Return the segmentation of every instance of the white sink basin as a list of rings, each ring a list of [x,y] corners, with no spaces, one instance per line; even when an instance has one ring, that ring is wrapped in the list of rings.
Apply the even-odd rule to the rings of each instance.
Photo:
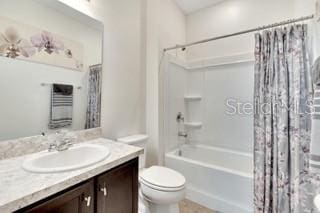
[[[92,165],[99,162],[103,160],[109,156],[110,152],[108,148],[100,145],[88,144],[77,144],[65,151],[57,152],[59,151],[50,152],[46,151],[35,154],[28,158],[24,160],[22,167],[26,170],[31,172],[40,173],[52,173],[69,171],[78,169]]]

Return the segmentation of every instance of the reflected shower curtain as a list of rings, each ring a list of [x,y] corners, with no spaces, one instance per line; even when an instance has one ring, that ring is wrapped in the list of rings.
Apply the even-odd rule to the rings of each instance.
[[[308,171],[309,153],[309,149],[311,137],[311,117],[310,112],[311,108],[312,92],[311,76],[308,59],[307,42],[307,25],[295,25],[288,27],[275,29],[256,34],[255,55],[255,107],[254,130],[255,137],[254,152],[254,198],[255,212],[268,213],[292,213],[299,212],[300,192],[300,187],[303,181],[303,177]]]
[[[89,77],[88,99],[88,103],[86,117],[86,121],[85,128],[88,129],[93,128],[100,127],[101,101],[101,85],[102,69],[102,65],[100,65],[90,66]]]

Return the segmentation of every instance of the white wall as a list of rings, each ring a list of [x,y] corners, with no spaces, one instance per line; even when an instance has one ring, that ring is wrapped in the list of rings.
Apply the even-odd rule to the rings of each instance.
[[[149,141],[147,159],[150,165],[163,162],[163,157],[160,153],[164,153],[164,142],[162,138],[163,122],[163,98],[162,100],[163,91],[162,72],[159,72],[161,62],[163,62],[163,49],[169,46],[175,45],[178,43],[185,43],[186,39],[186,20],[184,14],[172,0],[149,0],[147,3],[147,27],[146,74],[146,116],[147,114],[146,123],[146,127],[147,133],[150,137]],[[173,52],[179,57],[184,58],[184,53],[177,51],[179,52]]]
[[[241,1],[229,0],[218,4],[212,7],[201,10],[189,15],[187,18],[187,39],[189,42],[236,32],[289,19],[294,17],[293,11],[294,9],[294,5],[291,0],[245,0]],[[252,33],[220,40],[189,48],[188,49],[188,59],[192,60],[200,58],[215,57],[226,56],[246,52],[252,52],[254,45],[254,38]]]
[[[20,60],[16,60],[0,57],[0,92],[2,101],[0,115],[0,140],[37,135],[48,130],[49,115],[50,109],[50,87],[42,87],[40,83],[62,83],[71,84],[75,86],[82,86],[81,90],[74,89],[74,103],[73,124],[72,129],[78,130],[84,129],[86,113],[87,101],[88,66],[94,64],[101,63],[102,57],[101,52],[102,36],[101,32],[44,5],[31,0],[26,0],[22,1],[16,0],[2,0],[0,3],[0,12],[1,16],[38,28],[45,29],[49,31],[80,42],[84,45],[84,70],[83,72]]]
[[[203,122],[203,128],[200,130],[194,130],[194,133],[190,133],[190,140],[206,144],[250,153],[253,149],[253,115],[228,115],[226,111],[231,109],[227,107],[226,103],[228,99],[233,99],[238,101],[241,103],[252,103],[254,82],[254,75],[253,62],[249,62],[245,63],[233,64],[223,66],[211,67],[192,71],[187,74],[189,79],[188,83],[189,93],[195,93],[202,95],[203,99],[194,109],[189,107],[188,116],[192,118]],[[197,115],[197,111],[201,113]]]
[[[147,156],[149,165],[158,163],[158,157],[162,162],[162,157],[157,154],[164,148],[159,140],[162,122],[158,117],[162,115],[159,106],[161,99],[159,87],[162,83],[159,76],[159,64],[161,60],[162,48],[186,42],[186,21],[184,15],[172,0],[98,0],[88,3],[83,0],[79,0],[71,2],[67,0],[59,0],[62,2],[103,22],[105,27],[104,46],[104,58],[103,62],[104,66],[102,109],[102,128],[105,137],[111,138],[115,138],[126,135],[142,132],[146,132],[150,137]],[[184,54],[177,53],[183,57]]]
[[[166,56],[165,61],[166,64],[164,70],[165,74],[164,101],[164,112],[163,116],[164,122],[164,132],[162,142],[164,143],[166,151],[169,151],[186,142],[184,138],[178,137],[178,132],[180,131],[184,132],[185,130],[183,124],[179,124],[176,120],[177,114],[180,112],[185,116],[186,122],[190,119],[187,116],[187,112],[188,110],[185,104],[184,96],[188,94],[188,73],[182,64],[169,62],[174,58],[171,56]]]
[[[240,115],[230,115],[226,112],[232,110],[227,107],[227,99],[235,99],[242,103],[251,103],[253,95],[253,79],[254,75],[253,64],[253,60],[241,63],[215,66],[201,66],[198,68],[190,69],[190,63],[179,63],[171,59],[168,63],[167,68],[165,102],[165,121],[166,151],[170,151],[183,143],[200,144],[204,144],[250,153],[253,148],[253,115],[246,115],[242,110]],[[176,120],[176,116],[178,112],[182,112],[185,118],[185,122],[198,123],[202,124],[202,128],[194,128],[186,127],[182,124],[178,124]],[[201,100],[188,101],[184,100],[184,96],[200,96]],[[187,140],[177,136],[178,131],[187,132],[188,136]],[[209,64],[209,60],[202,60],[203,64]],[[216,64],[216,62],[211,61],[210,64]]]
[[[294,16],[297,17],[310,15],[315,13],[315,8],[316,0],[294,0],[293,6],[294,12]]]
[[[77,0],[73,1],[65,0],[61,1],[86,14],[101,21],[104,25],[104,42],[103,49],[104,53],[103,60],[102,111],[102,124],[103,134],[105,137],[113,139],[127,135],[144,132],[145,120],[145,101],[144,90],[145,86],[144,75],[145,70],[142,63],[143,45],[141,41],[142,34],[143,0],[96,0],[88,2],[84,0]]]

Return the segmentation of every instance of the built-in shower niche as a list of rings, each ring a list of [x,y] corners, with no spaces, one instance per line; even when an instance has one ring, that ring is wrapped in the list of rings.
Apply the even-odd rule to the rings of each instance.
[[[189,118],[184,124],[184,127],[185,125],[187,131],[197,129],[201,129],[203,125],[200,117],[202,116],[198,116],[197,113],[198,112],[201,110],[201,104],[202,96],[200,95],[185,95],[184,98],[185,102],[185,106],[187,114],[188,119]]]

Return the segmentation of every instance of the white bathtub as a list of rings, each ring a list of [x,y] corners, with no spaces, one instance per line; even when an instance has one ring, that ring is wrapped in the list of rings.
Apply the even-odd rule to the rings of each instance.
[[[181,147],[165,155],[166,166],[182,173],[187,178],[187,198],[215,210],[226,213],[244,213],[253,212],[253,158],[250,154],[224,149],[203,145],[182,145]]]

